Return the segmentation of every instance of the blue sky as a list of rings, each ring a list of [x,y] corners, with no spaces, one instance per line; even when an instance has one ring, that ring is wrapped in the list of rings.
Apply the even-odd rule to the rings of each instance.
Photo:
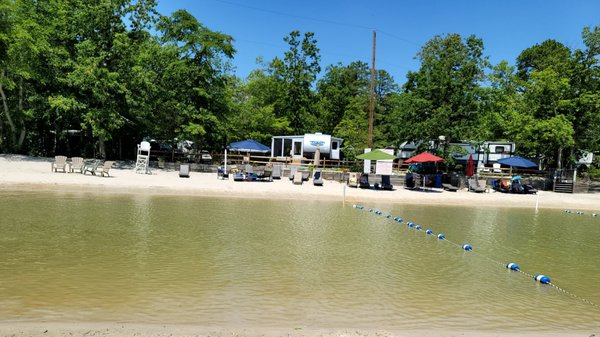
[[[232,63],[238,76],[245,78],[251,70],[259,68],[255,59],[260,56],[267,62],[277,56],[282,57],[288,47],[282,39],[291,31],[314,32],[321,52],[321,67],[323,72],[329,64],[348,64],[353,61],[371,62],[372,31],[377,30],[376,68],[388,70],[398,84],[404,84],[407,71],[419,69],[419,62],[414,58],[423,44],[436,35],[458,33],[465,37],[473,34],[483,39],[486,53],[494,65],[504,59],[512,65],[522,50],[548,39],[555,39],[571,48],[584,48],[580,34],[584,26],[600,26],[600,1],[596,0],[538,0],[468,1],[464,0],[430,1],[380,1],[302,0],[298,1],[280,0],[185,0],[173,1],[159,0],[158,10],[167,16],[178,9],[185,9],[211,30],[219,31],[233,36],[237,52]]]

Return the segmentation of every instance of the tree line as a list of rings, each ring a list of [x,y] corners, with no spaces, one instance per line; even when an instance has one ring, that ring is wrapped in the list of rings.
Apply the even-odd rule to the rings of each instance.
[[[271,60],[258,60],[256,69],[244,80],[233,75],[234,37],[211,30],[183,9],[166,16],[157,13],[157,0],[49,0],[0,0],[0,152],[45,156],[73,152],[77,155],[118,158],[132,158],[134,146],[143,138],[193,140],[205,150],[219,151],[230,142],[250,138],[269,144],[271,136],[323,132],[344,138],[344,154],[350,157],[367,146],[370,87],[370,67],[363,61],[321,66],[317,39],[314,33],[293,31],[282,39],[289,45],[286,53]],[[597,152],[600,148],[600,27],[583,27],[582,32],[583,49],[572,49],[555,40],[547,40],[523,50],[516,58],[514,66],[506,61],[491,65],[481,38],[454,34],[437,35],[424,44],[416,56],[420,63],[419,69],[408,73],[404,83],[399,85],[385,69],[376,69],[373,142],[375,147],[398,146],[405,141],[429,142],[443,135],[446,142],[498,140],[515,141],[520,155],[539,159],[545,167],[572,166],[583,152]]]

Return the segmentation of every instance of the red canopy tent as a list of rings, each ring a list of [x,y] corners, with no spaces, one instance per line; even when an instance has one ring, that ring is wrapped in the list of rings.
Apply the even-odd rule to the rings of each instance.
[[[434,162],[439,162],[444,161],[444,159],[427,152],[423,152],[406,160],[405,163],[415,163]]]

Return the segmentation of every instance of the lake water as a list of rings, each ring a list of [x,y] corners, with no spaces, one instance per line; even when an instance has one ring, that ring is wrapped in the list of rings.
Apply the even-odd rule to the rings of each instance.
[[[380,209],[447,236],[446,242],[386,218],[338,202],[235,199],[97,194],[0,192],[0,321],[83,321],[156,322],[240,327],[291,328],[442,329],[498,331],[597,331],[600,326],[600,307],[586,302],[600,303],[600,217],[571,214],[556,210],[451,207],[384,204],[365,204],[366,208]],[[554,283],[568,292],[537,283],[522,273],[507,270],[502,263],[517,262],[525,273],[549,275]],[[463,243],[470,243],[475,250],[467,253],[459,247]]]

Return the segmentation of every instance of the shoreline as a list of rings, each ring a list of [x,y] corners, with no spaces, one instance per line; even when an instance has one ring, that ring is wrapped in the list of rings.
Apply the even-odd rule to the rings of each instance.
[[[276,337],[280,336],[295,337],[317,336],[322,337],[364,337],[368,336],[383,337],[493,337],[501,336],[506,337],[527,337],[542,336],[546,337],[575,336],[595,336],[594,332],[586,331],[506,331],[470,330],[460,331],[449,329],[433,328],[429,330],[408,329],[400,330],[352,328],[321,328],[299,327],[282,328],[274,327],[235,327],[207,326],[191,324],[130,323],[86,322],[17,322],[13,323],[0,321],[0,333],[6,336],[16,337],[25,336],[62,337],[81,336],[116,336],[120,337],[131,336],[157,337],[194,336],[202,336],[219,337],[223,336],[238,337]]]
[[[180,178],[177,171],[171,170],[153,169],[151,174],[136,174],[133,168],[111,168],[109,177],[93,176],[89,174],[51,172],[52,159],[11,155],[0,155],[0,192],[33,192],[38,191],[80,193],[133,194],[227,198],[303,200],[315,200],[352,203],[377,204],[439,205],[453,207],[509,207],[551,209],[568,209],[600,213],[600,194],[565,194],[542,190],[535,195],[508,194],[492,191],[484,193],[475,193],[462,189],[456,192],[436,190],[430,191],[417,191],[396,187],[391,191],[347,187],[339,181],[324,180],[324,186],[314,186],[311,180],[295,186],[287,177],[269,182],[236,182],[232,178],[225,180],[217,179],[217,173],[207,173],[191,172],[189,178]]]

